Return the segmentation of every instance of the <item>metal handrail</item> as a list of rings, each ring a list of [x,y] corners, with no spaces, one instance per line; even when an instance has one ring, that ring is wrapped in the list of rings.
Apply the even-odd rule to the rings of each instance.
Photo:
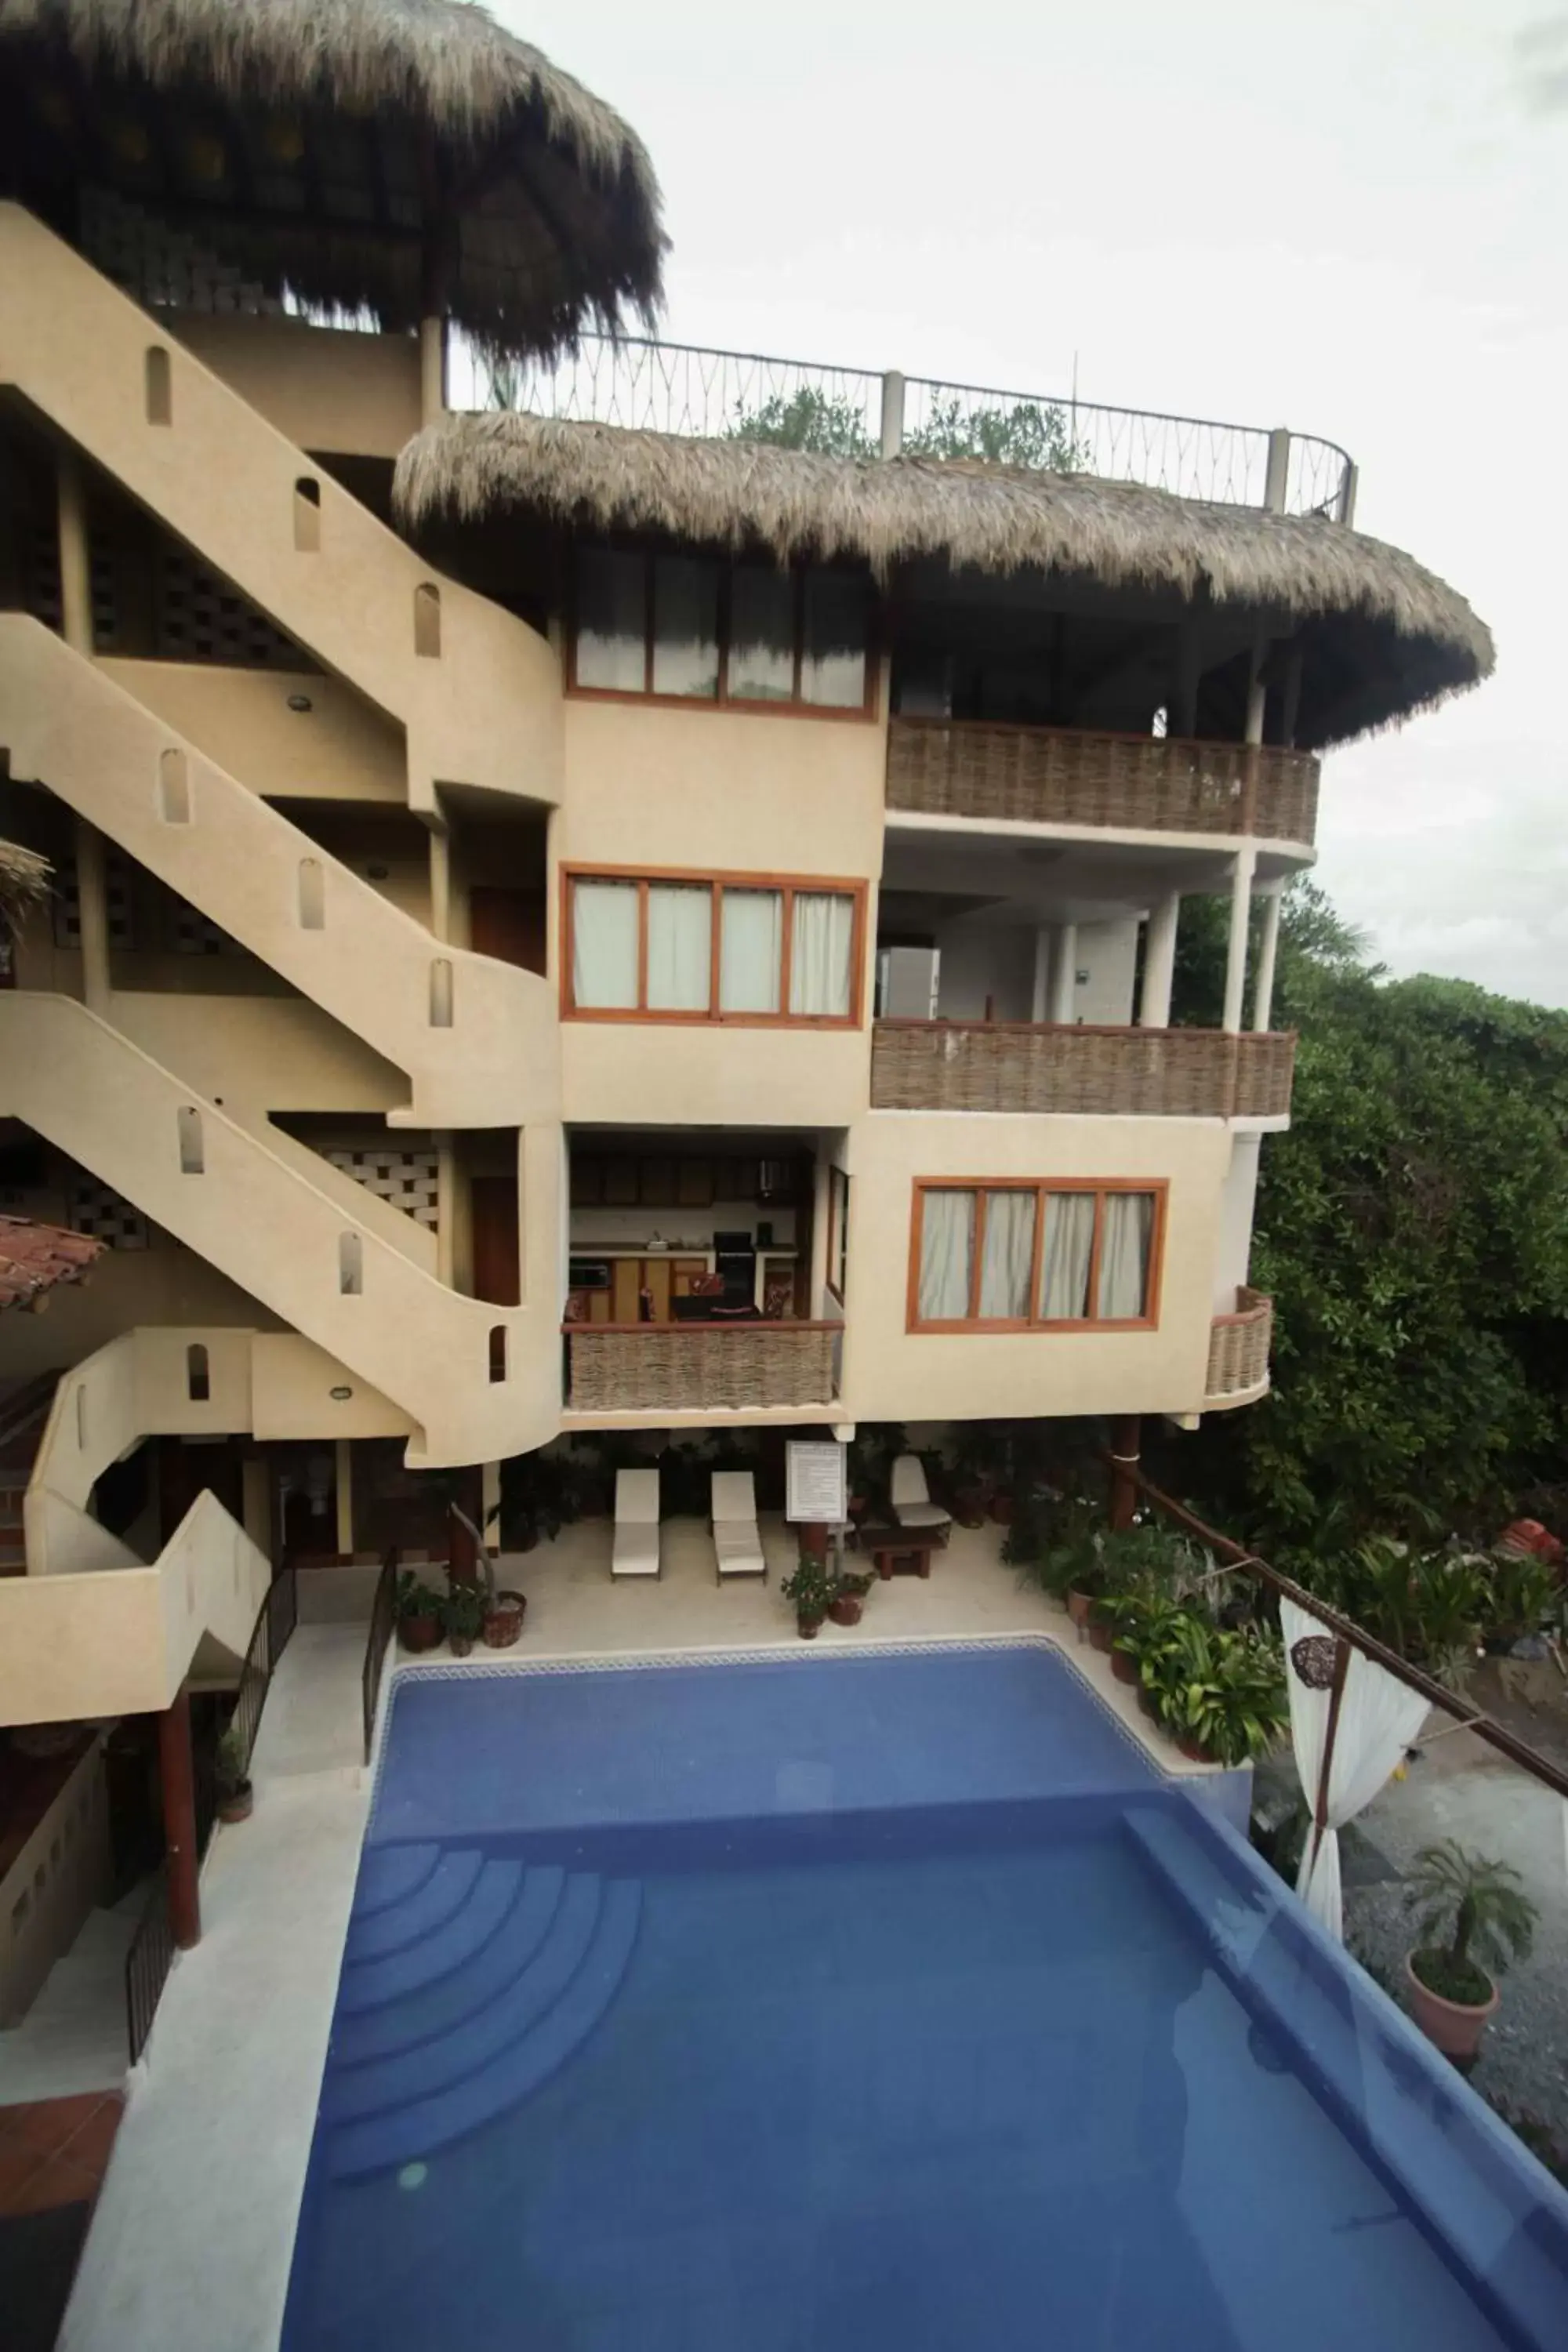
[[[128,2043],[131,2065],[136,2064],[148,2039],[176,1948],[170,1921],[167,1885],[163,1871],[160,1871],[127,1954],[124,1969]]]
[[[1199,1540],[1230,1568],[1249,1574],[1312,1615],[1331,1632],[1357,1649],[1557,1794],[1568,1799],[1568,1776],[1534,1749],[1321,1599],[1210,1526],[1149,1480],[1135,1464],[1117,1458],[1115,1475],[1130,1481],[1152,1506]]]
[[[362,1706],[364,1762],[370,1764],[375,1724],[386,1651],[393,1633],[395,1613],[395,1591],[400,1554],[395,1546],[384,1555],[374,1594],[365,1652],[362,1668]]]
[[[286,1564],[272,1580],[260,1604],[243,1663],[234,1706],[226,1730],[238,1732],[240,1771],[247,1773],[270,1681],[298,1620],[297,1569]]]

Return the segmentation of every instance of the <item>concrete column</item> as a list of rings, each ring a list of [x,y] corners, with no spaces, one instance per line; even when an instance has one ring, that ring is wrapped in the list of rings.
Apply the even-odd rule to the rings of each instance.
[[[1258,966],[1254,980],[1254,992],[1251,1027],[1256,1032],[1268,1031],[1270,1022],[1280,920],[1283,883],[1276,883],[1264,894],[1264,916]]]
[[[1281,713],[1280,741],[1285,748],[1293,749],[1295,745],[1303,675],[1303,652],[1299,644],[1288,655]]]
[[[334,1480],[336,1522],[335,1536],[336,1549],[341,1555],[351,1556],[354,1549],[354,1524],[352,1442],[344,1437],[334,1440]]]
[[[447,405],[446,360],[447,356],[447,321],[442,316],[426,316],[419,321],[420,408],[422,425],[430,425],[445,413]]]
[[[57,469],[57,519],[63,635],[69,647],[91,659],[94,651],[90,584],[90,565],[85,478],[81,464],[74,450],[60,449]]]
[[[501,1491],[500,1461],[482,1464],[480,1496],[481,1513],[479,1524],[484,1534],[486,1549],[492,1553],[499,1552],[501,1541],[499,1517]]]
[[[1224,1029],[1234,1034],[1241,1029],[1247,952],[1251,894],[1257,857],[1256,848],[1250,845],[1237,854],[1233,872],[1225,993]]]
[[[1051,954],[1051,932],[1049,927],[1042,925],[1036,929],[1030,1019],[1037,1024],[1047,1020],[1050,1002]]]
[[[445,829],[433,828],[429,835],[429,853],[430,929],[435,939],[444,943],[449,942],[451,934],[451,874],[450,836]]]
[[[905,377],[898,371],[888,371],[882,378],[880,429],[880,456],[884,460],[900,455],[903,441],[905,397]]]
[[[1077,923],[1065,923],[1058,927],[1053,968],[1050,1020],[1058,1024],[1071,1024],[1075,1018],[1077,950]]]
[[[159,1760],[170,1928],[176,1946],[184,1950],[199,1943],[201,1933],[197,1870],[198,1861],[188,1691],[183,1685],[173,1703],[157,1717]]]
[[[437,1155],[437,1276],[447,1287],[454,1287],[456,1261],[456,1223],[457,1163],[453,1136],[450,1130],[437,1130],[436,1139]]]
[[[1143,972],[1139,1020],[1142,1026],[1159,1028],[1169,1026],[1181,894],[1171,892],[1157,902],[1149,918],[1145,940]]]
[[[1285,511],[1290,439],[1289,429],[1273,428],[1269,433],[1264,499],[1264,508],[1278,514]]]
[[[813,1208],[808,1297],[808,1318],[814,1319],[821,1315],[828,1270],[829,1230],[829,1162],[820,1137],[813,1173]]]
[[[110,976],[105,846],[103,835],[87,820],[77,818],[74,829],[84,1002],[90,1010],[103,1016],[108,1013],[110,992]]]

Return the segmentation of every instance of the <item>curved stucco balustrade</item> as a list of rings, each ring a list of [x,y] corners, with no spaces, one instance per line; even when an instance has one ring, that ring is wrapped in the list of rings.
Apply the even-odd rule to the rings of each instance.
[[[380,1055],[409,1075],[411,1101],[399,1118],[419,1126],[514,1125],[560,1115],[559,1046],[553,996],[538,975],[447,945],[193,745],[35,618],[0,614],[0,747],[9,752],[11,777],[40,782]]]
[[[561,798],[562,700],[556,656],[541,635],[500,607],[439,574],[172,335],[32,215],[14,204],[0,204],[0,373],[46,419],[320,661],[406,729],[409,805],[433,813],[438,786],[464,786],[553,805]]]
[[[418,1426],[407,1450],[409,1462],[426,1465],[499,1459],[538,1445],[560,1429],[559,1297],[505,1309],[455,1294],[370,1228],[346,1217],[342,1203],[78,1001],[41,992],[0,996],[0,1112],[21,1118],[398,1407]],[[558,1161],[556,1131],[542,1128],[530,1138],[529,1187],[549,1225],[549,1171]]]

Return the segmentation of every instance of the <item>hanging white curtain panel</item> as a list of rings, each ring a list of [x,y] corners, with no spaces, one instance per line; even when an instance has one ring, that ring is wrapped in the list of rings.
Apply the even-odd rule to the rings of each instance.
[[[1325,1824],[1320,1832],[1316,1822],[1330,1717],[1335,1638],[1317,1618],[1283,1597],[1279,1605],[1287,1665],[1292,1748],[1310,1817],[1296,1892],[1337,1940],[1343,1940],[1342,1899],[1338,1832],[1378,1795],[1422,1729],[1428,1709],[1428,1701],[1358,1650],[1350,1651],[1329,1766]]]

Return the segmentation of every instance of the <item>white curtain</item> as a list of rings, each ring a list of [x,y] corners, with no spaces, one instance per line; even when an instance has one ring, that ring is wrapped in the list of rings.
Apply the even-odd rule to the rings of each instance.
[[[1037,1196],[1033,1189],[986,1192],[978,1313],[982,1318],[1023,1319],[1028,1317]]]
[[[711,890],[702,886],[654,884],[648,890],[647,1001],[648,1009],[706,1013],[710,1003]]]
[[[976,1196],[972,1191],[926,1189],[921,1195],[921,1236],[919,1313],[921,1321],[963,1320],[968,1316]]]
[[[793,1014],[847,1017],[851,1002],[851,952],[854,924],[854,901],[845,894],[796,891],[793,902],[792,960],[789,1010]]]
[[[637,889],[635,884],[579,879],[573,884],[573,1002],[580,1008],[636,1009],[637,1003]]]
[[[1327,1825],[1320,1838],[1315,1824],[1331,1704],[1331,1691],[1304,1682],[1292,1654],[1301,1641],[1333,1642],[1321,1622],[1285,1598],[1279,1604],[1286,1655],[1292,1747],[1310,1821],[1296,1890],[1308,1907],[1336,1938],[1342,1940],[1342,1908],[1338,1831],[1373,1801],[1419,1734],[1428,1711],[1426,1700],[1356,1649],[1351,1651],[1338,1717],[1327,1791]]]
[[[1052,1321],[1082,1320],[1088,1314],[1089,1276],[1094,1229],[1095,1194],[1088,1192],[1047,1192],[1045,1215],[1040,1307],[1042,1318]]]
[[[725,1013],[778,1013],[783,936],[783,895],[779,891],[725,888],[721,902],[720,1003]]]
[[[1105,1199],[1096,1316],[1100,1320],[1139,1319],[1145,1314],[1150,1252],[1154,1219],[1154,1199],[1152,1194],[1137,1192],[1110,1192]]]

